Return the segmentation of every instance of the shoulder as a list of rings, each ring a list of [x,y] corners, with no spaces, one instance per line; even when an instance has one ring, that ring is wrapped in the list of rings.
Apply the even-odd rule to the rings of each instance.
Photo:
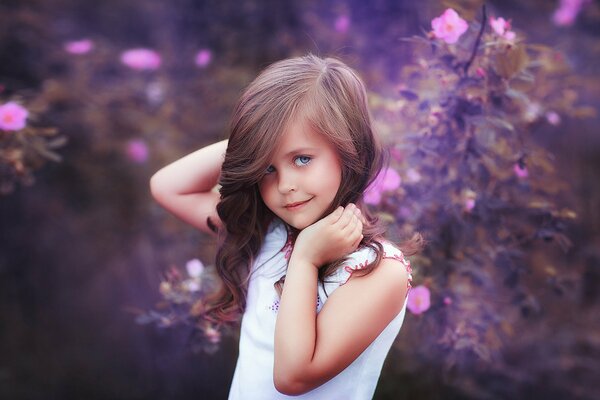
[[[400,284],[404,284],[405,288],[410,288],[412,277],[412,271],[409,260],[405,258],[401,250],[390,242],[385,240],[378,241],[382,247],[382,256],[379,264],[375,266],[372,272],[364,276],[360,274],[353,274],[357,271],[365,268],[376,260],[376,251],[370,247],[363,247],[350,254],[336,273],[336,277],[340,285],[344,285],[351,279],[355,279],[359,277],[365,278],[371,275],[375,276],[383,281],[390,279],[389,285]],[[386,288],[388,284],[384,282]]]

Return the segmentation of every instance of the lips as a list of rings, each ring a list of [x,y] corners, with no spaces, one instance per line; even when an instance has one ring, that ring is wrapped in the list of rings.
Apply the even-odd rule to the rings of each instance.
[[[304,201],[292,203],[286,205],[285,208],[289,210],[293,210],[298,209],[311,200],[312,200],[312,198]]]

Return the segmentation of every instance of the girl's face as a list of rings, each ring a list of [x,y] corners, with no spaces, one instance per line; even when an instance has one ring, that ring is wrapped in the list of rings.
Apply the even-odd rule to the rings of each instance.
[[[298,123],[292,123],[282,138],[280,144],[275,150],[266,174],[259,184],[260,193],[264,203],[271,211],[285,222],[297,229],[301,230],[317,221],[329,207],[334,199],[340,186],[342,173],[341,166],[336,149],[320,134],[314,131],[304,124]]]

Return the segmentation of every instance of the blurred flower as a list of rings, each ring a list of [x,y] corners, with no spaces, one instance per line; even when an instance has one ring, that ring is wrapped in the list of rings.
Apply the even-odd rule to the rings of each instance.
[[[426,311],[430,308],[430,290],[426,286],[420,285],[409,290],[408,298],[407,303],[407,307],[409,311],[416,315],[421,314]]]
[[[559,114],[553,111],[550,111],[545,114],[547,120],[550,124],[555,126],[561,123],[561,118]]]
[[[510,21],[508,21],[501,17],[495,18],[491,17],[490,20],[490,24],[495,33],[509,41],[514,40],[516,36],[515,32],[511,31],[511,25]]]
[[[336,18],[334,26],[336,31],[341,33],[345,33],[348,31],[350,24],[350,20],[348,16],[346,15],[341,15]]]
[[[150,82],[146,87],[146,96],[150,104],[155,105],[159,104],[163,101],[164,97],[164,92],[163,85],[159,82]]]
[[[451,305],[453,301],[452,300],[449,296],[445,296],[443,300],[444,304],[447,305]]]
[[[528,171],[526,167],[525,166],[521,166],[519,163],[515,163],[513,169],[515,174],[518,178],[523,179],[528,177]]]
[[[132,139],[127,142],[126,152],[129,159],[137,163],[142,163],[146,161],[148,157],[148,153],[149,153],[147,145],[145,141],[141,139]]]
[[[486,72],[483,68],[479,67],[476,70],[477,75],[483,78],[484,77],[488,74]]]
[[[526,122],[533,122],[538,119],[542,111],[542,107],[538,103],[534,102],[531,102],[527,104],[523,117],[524,118]]]
[[[449,8],[440,16],[433,19],[431,22],[433,33],[436,38],[444,40],[446,43],[451,44],[457,42],[461,35],[467,31],[468,25],[466,21],[461,18],[453,9]]]
[[[159,288],[159,292],[164,296],[166,296],[171,292],[172,288],[171,284],[169,282],[163,281],[160,284]]]
[[[477,194],[473,191],[469,189],[467,189],[462,192],[463,209],[466,213],[472,211],[476,204],[476,202]]]
[[[220,332],[212,326],[208,326],[204,331],[206,337],[211,343],[216,344],[220,342],[221,336]]]
[[[150,49],[142,48],[137,48],[124,51],[121,55],[121,62],[130,68],[136,70],[154,70],[160,67],[161,62],[161,58],[159,54],[155,51]]]
[[[405,206],[402,206],[399,208],[398,215],[401,217],[405,219],[406,219],[412,216],[413,214],[410,208],[409,208]]]
[[[561,0],[559,6],[555,11],[552,17],[553,22],[558,26],[568,26],[572,25],[575,21],[577,16],[583,7],[585,5],[591,2],[591,0]]]
[[[72,54],[85,54],[92,50],[94,46],[94,44],[91,40],[87,39],[81,39],[83,40],[69,41],[64,43],[64,50]]]
[[[374,205],[379,204],[383,192],[395,190],[401,185],[401,179],[398,173],[393,168],[386,168],[380,172],[374,181],[366,190],[364,194],[364,199],[365,203]]]
[[[392,147],[390,150],[390,154],[393,159],[399,162],[402,161],[403,157],[403,154],[401,150],[396,147]]]
[[[212,59],[212,52],[208,49],[200,49],[202,50],[198,51],[195,57],[195,63],[197,67],[203,68],[209,65]]]
[[[7,131],[16,131],[21,129],[25,127],[27,118],[29,113],[28,110],[19,104],[14,102],[9,102],[0,106],[0,129]]]
[[[189,279],[183,282],[183,284],[184,288],[190,292],[195,292],[200,290],[200,284],[197,280],[193,279]]]
[[[406,173],[406,178],[409,183],[418,183],[421,179],[421,174],[414,168],[409,168]]]
[[[186,269],[189,276],[193,278],[199,278],[202,273],[204,269],[204,266],[202,262],[198,259],[191,259],[193,260],[189,260],[186,264]]]

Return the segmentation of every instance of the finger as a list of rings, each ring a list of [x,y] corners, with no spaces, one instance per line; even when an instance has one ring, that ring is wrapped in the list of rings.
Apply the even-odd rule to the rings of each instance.
[[[352,219],[353,214],[354,216],[354,212],[350,205],[347,205],[339,219],[335,222],[336,226],[336,229],[342,230],[348,226],[348,222],[349,224]]]
[[[344,230],[352,220],[355,215],[355,210],[354,212],[355,207],[351,202],[349,205],[344,208],[344,211],[338,221],[339,229]]]
[[[329,218],[331,223],[336,223],[342,215],[344,211],[344,207],[340,206],[334,210],[327,218]]]
[[[352,220],[344,230],[340,231],[341,235],[345,239],[347,244],[353,248],[351,249],[355,249],[358,242],[360,242],[360,237],[362,233],[362,224],[358,217],[354,215]]]
[[[358,238],[356,238],[352,244],[352,249],[355,250],[360,244],[360,242],[362,242],[364,236],[363,235],[359,235]]]
[[[363,213],[361,212],[360,208],[357,207],[356,210],[356,212],[359,218],[363,224],[366,224],[366,220]]]

